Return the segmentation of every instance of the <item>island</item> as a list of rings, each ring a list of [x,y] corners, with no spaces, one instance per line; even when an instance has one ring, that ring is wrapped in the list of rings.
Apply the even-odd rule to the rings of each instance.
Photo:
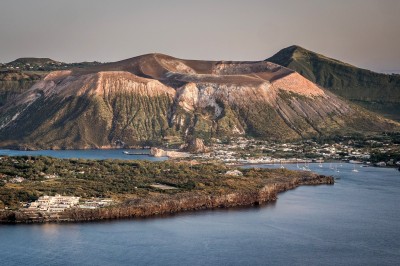
[[[128,160],[110,160],[62,159],[40,156],[36,157],[30,156],[11,157],[3,156],[0,160],[0,223],[9,223],[77,222],[125,218],[146,217],[195,210],[257,205],[275,201],[278,193],[304,185],[334,184],[333,177],[320,175],[306,171],[292,171],[284,169],[239,168],[212,161],[203,164],[193,160],[155,162]]]

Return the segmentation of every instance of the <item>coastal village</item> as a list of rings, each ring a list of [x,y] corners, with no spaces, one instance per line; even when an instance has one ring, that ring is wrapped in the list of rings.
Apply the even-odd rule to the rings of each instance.
[[[152,148],[151,155],[158,157],[180,158],[185,160],[189,158],[199,161],[208,161],[213,160],[222,162],[231,165],[258,164],[276,164],[299,163],[320,163],[330,161],[339,161],[353,163],[359,163],[381,167],[385,166],[394,167],[400,167],[400,146],[397,140],[390,137],[377,140],[360,140],[351,138],[335,141],[318,142],[313,140],[307,140],[286,143],[265,141],[255,139],[239,137],[228,141],[222,141],[218,139],[213,139],[211,144],[206,147],[202,140],[196,139],[199,144],[191,148],[189,153],[185,150],[181,151],[171,150],[165,150],[158,148]]]
[[[180,151],[165,151],[157,148],[153,156],[166,156],[176,160],[188,160],[200,163],[206,161],[217,161],[229,165],[238,166],[248,164],[280,164],[282,169],[286,163],[304,164],[299,169],[309,170],[308,164],[339,161],[369,166],[386,167],[400,167],[400,158],[396,156],[400,149],[399,144],[389,139],[381,141],[375,140],[359,141],[350,139],[334,142],[319,143],[311,140],[288,143],[278,143],[242,138],[237,138],[226,143],[214,138],[213,144],[206,147],[202,141],[197,140],[201,145],[201,151],[182,152],[183,156],[179,158]],[[31,202],[21,202],[21,210],[33,217],[39,213],[46,215],[63,212],[67,209],[75,208],[84,209],[96,209],[111,206],[118,202],[110,198],[84,198],[72,195],[61,195],[57,194],[53,196],[43,195]],[[18,175],[6,178],[6,175],[0,173],[0,182],[4,184],[8,183],[17,185],[26,181],[24,177]],[[38,174],[43,182],[51,182],[60,178],[59,173],[41,173]],[[150,186],[157,189],[170,190],[176,188],[157,183]],[[227,171],[226,175],[241,176],[240,170]],[[76,170],[74,176],[84,176],[86,171]],[[19,162],[15,159],[9,158],[16,166]],[[127,152],[121,151],[128,156]]]

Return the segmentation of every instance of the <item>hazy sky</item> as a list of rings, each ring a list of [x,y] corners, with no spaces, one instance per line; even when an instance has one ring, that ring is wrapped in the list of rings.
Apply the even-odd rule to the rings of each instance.
[[[400,70],[400,0],[255,0],[200,0],[196,1],[184,0],[135,1],[131,0],[71,0],[67,1],[53,0],[0,0],[0,62],[8,62],[20,57],[49,57],[56,60],[68,62],[87,61],[115,61],[146,53],[157,52],[188,59],[261,60],[269,57],[282,48],[295,44],[353,64],[361,67],[379,71]]]

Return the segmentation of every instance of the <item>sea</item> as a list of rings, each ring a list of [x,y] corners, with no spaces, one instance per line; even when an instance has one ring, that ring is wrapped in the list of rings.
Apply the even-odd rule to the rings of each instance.
[[[0,149],[0,156],[46,156],[64,159],[77,158],[87,159],[104,160],[108,159],[131,160],[141,160],[158,161],[162,161],[168,159],[165,157],[154,157],[150,155],[150,149],[111,149],[73,150],[40,150],[30,151],[16,150]]]
[[[336,180],[334,185],[304,186],[279,194],[278,200],[274,203],[253,207],[208,210],[148,218],[79,223],[19,225],[0,225],[0,265],[192,265],[400,265],[400,173],[397,169],[389,168],[363,167],[346,163],[309,164],[310,170],[321,174],[334,176]],[[57,157],[64,158],[69,156],[87,158],[104,159],[103,151],[60,151]],[[280,165],[252,165],[244,167],[280,167]],[[290,169],[303,168],[291,163],[283,166]],[[119,151],[115,153],[119,160],[123,154]]]

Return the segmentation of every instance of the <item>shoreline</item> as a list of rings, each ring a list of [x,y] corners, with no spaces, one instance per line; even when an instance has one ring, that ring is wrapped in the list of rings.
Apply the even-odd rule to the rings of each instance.
[[[300,186],[329,185],[334,185],[334,177],[313,174],[293,178],[287,182],[280,182],[266,185],[259,189],[243,190],[237,190],[229,193],[204,195],[197,192],[185,192],[180,194],[170,195],[164,195],[161,197],[148,199],[144,198],[133,199],[123,204],[109,207],[89,210],[75,208],[67,210],[63,212],[46,216],[45,214],[39,214],[37,218],[32,218],[22,211],[4,211],[0,212],[0,224],[15,224],[60,223],[83,222],[109,220],[136,218],[155,217],[161,215],[166,215],[189,211],[207,210],[221,208],[241,207],[262,205],[267,203],[277,201],[279,193],[294,189]]]
[[[174,160],[178,159],[189,160],[198,160],[195,158],[189,157],[195,154],[191,154],[187,157],[161,156],[162,157],[152,155],[150,152],[151,148],[145,147],[147,148],[99,148],[77,149],[39,149],[31,150],[15,149],[0,147],[0,150],[19,152],[56,151],[56,152],[69,151],[86,151],[90,150],[113,151],[120,151],[123,153],[127,150],[149,150],[149,154],[124,154],[131,157],[132,155],[139,156],[144,156],[156,158],[165,158],[168,160]],[[250,165],[278,165],[297,164],[295,163],[304,164],[304,163],[311,164],[317,164],[320,162],[315,162],[311,159],[296,159],[298,160],[288,159],[290,160],[275,158],[276,162],[271,161],[267,162],[247,162],[243,163],[235,162],[223,162],[226,166],[240,167]],[[358,163],[356,164],[365,165],[367,167],[390,168],[399,168],[399,165],[388,165],[384,166],[374,165],[377,163],[366,164],[365,162]],[[321,163],[339,163],[352,164],[350,162],[338,159],[328,159],[330,160],[325,160]],[[14,155],[0,154],[0,156],[8,156],[12,157],[25,156],[23,155]],[[138,159],[131,159],[127,158],[122,160],[136,160]],[[105,160],[102,158],[100,159],[90,159],[93,160]],[[45,155],[55,158],[60,158],[49,155]],[[174,152],[177,150],[170,150]],[[177,152],[180,153],[186,153],[184,152]],[[40,156],[38,155],[31,155],[34,156]],[[112,157],[107,159],[113,159]],[[69,159],[67,158],[61,158],[64,159]]]

